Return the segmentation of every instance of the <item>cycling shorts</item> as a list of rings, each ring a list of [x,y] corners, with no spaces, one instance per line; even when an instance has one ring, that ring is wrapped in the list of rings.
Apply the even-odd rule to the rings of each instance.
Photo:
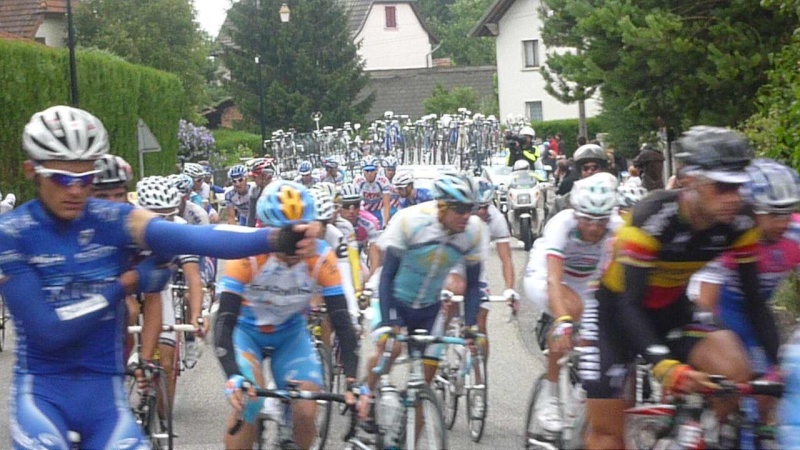
[[[744,309],[744,305],[734,304],[729,304],[724,297],[719,299],[718,310],[718,316],[724,327],[728,328],[736,334],[742,341],[748,353],[752,369],[754,373],[763,374],[768,372],[770,365],[764,349],[761,345],[758,339],[750,317]]]
[[[539,311],[544,312],[551,316],[554,316],[549,305],[547,280],[545,277],[535,276],[526,276],[523,281],[523,286],[526,297],[532,302]],[[594,290],[589,282],[562,281],[562,285],[572,290],[581,300],[584,306],[588,298],[593,298]]]
[[[256,367],[263,368],[266,347],[272,348],[270,368],[278,389],[285,389],[288,380],[313,382],[320,387],[324,386],[322,378],[322,368],[317,351],[307,330],[307,323],[304,317],[298,314],[288,320],[279,331],[270,334],[262,333],[256,328],[239,324],[235,328],[233,337],[237,363],[242,376],[259,386],[264,388],[264,379],[255,379]],[[243,412],[243,419],[249,423],[254,423],[264,403],[265,398],[261,397],[256,400],[248,402]]]
[[[578,373],[590,399],[610,399],[621,398],[627,375],[636,359],[636,351],[625,340],[616,311],[620,304],[619,296],[600,286],[595,296],[586,299],[580,330],[581,346],[576,348],[579,354]],[[674,358],[680,361],[688,361],[692,349],[709,333],[718,330],[712,325],[692,323],[691,304],[685,295],[670,306],[655,310],[646,310],[647,320],[656,325],[655,330],[662,338]]]
[[[81,436],[80,448],[100,449],[104,448],[149,449],[150,445],[132,415],[125,390],[122,375],[113,376],[96,374],[75,373],[67,375],[14,375],[10,397],[13,449],[67,449],[72,447],[68,439],[68,431],[76,432]]]
[[[400,325],[405,327],[409,333],[419,329],[423,329],[432,336],[444,336],[444,314],[442,313],[441,302],[423,308],[417,309],[410,308],[403,305],[399,305],[395,308],[400,321]],[[428,364],[437,364],[444,349],[442,344],[436,344],[427,346],[424,357]]]

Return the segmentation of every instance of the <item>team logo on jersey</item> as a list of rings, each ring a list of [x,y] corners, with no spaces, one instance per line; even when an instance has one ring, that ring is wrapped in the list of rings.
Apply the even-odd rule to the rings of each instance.
[[[79,231],[78,242],[80,246],[85,246],[91,242],[94,236],[95,232],[96,231],[92,228],[88,229]]]

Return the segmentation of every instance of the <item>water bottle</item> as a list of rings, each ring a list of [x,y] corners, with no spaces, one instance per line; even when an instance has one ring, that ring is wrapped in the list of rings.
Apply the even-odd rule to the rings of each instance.
[[[797,330],[789,343],[783,348],[782,363],[782,371],[784,375],[784,393],[780,403],[778,412],[779,422],[778,436],[780,448],[800,448],[800,330]]]
[[[385,446],[389,446],[398,445],[402,430],[405,420],[404,416],[405,412],[401,395],[394,386],[388,385],[380,388],[379,420],[379,424],[383,431],[385,441],[384,442]]]

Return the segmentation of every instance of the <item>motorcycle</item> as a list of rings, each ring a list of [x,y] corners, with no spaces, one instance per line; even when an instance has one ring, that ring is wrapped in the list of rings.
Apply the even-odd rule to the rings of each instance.
[[[524,248],[527,252],[532,248],[533,242],[540,234],[545,214],[543,193],[544,183],[540,183],[536,178],[529,173],[523,173],[513,175],[507,190],[507,210],[505,214],[513,236],[523,242]]]

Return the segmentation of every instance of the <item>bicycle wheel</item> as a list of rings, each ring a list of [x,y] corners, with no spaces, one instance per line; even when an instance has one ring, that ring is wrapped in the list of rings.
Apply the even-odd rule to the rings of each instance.
[[[444,420],[441,409],[432,390],[427,386],[423,386],[418,390],[415,408],[412,408],[406,412],[406,418],[407,424],[405,428],[405,433],[407,437],[416,430],[415,449],[426,450],[439,450],[448,448],[447,443],[447,438]],[[416,420],[421,417],[423,424],[416,424]],[[412,415],[415,426],[413,429],[409,426],[412,421]],[[416,408],[417,414],[411,414]]]
[[[466,413],[467,423],[471,438],[475,442],[479,442],[482,437],[488,412],[488,398],[487,389],[488,385],[487,374],[487,364],[485,359],[479,354],[474,362],[475,367],[469,376],[470,380],[466,389]]]
[[[313,449],[320,449],[324,448],[327,439],[331,415],[332,406],[330,401],[318,400],[317,405],[316,421],[317,437],[312,445]],[[327,392],[331,392],[332,379],[333,375],[331,367],[331,358],[330,351],[326,345],[319,342],[316,346],[319,356],[323,372],[323,381],[325,385],[322,390]]]
[[[5,346],[5,342],[6,330],[7,325],[10,321],[10,318],[7,313],[4,300],[2,296],[0,296],[0,353],[4,350]]]
[[[558,448],[562,448],[560,437],[544,431],[538,423],[536,416],[536,407],[537,401],[541,393],[546,374],[542,374],[534,384],[533,390],[528,403],[525,423],[523,448],[528,449],[535,449],[549,446]]]
[[[164,449],[169,450],[173,450],[173,427],[172,406],[169,399],[167,386],[163,371],[160,371],[153,379],[152,393],[148,397],[148,415],[144,429],[150,440],[152,447],[159,450]]]
[[[461,363],[461,357],[456,346],[448,346],[440,362],[435,384],[439,401],[442,406],[444,422],[448,430],[453,428],[457,415],[459,398],[463,392],[464,380],[460,373]]]

